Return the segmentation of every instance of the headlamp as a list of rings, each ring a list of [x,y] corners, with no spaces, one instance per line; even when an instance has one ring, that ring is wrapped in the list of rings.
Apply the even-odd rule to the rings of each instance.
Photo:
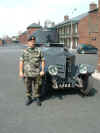
[[[86,74],[88,70],[87,65],[85,64],[80,64],[79,67],[79,72],[82,74]]]
[[[53,65],[50,65],[48,68],[48,70],[49,74],[53,76],[57,75],[58,71],[58,70],[57,66]]]

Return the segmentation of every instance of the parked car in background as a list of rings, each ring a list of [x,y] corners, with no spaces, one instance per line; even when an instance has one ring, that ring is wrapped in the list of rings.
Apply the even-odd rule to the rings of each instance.
[[[98,50],[97,48],[90,44],[79,44],[77,48],[77,52],[80,54],[97,54]]]

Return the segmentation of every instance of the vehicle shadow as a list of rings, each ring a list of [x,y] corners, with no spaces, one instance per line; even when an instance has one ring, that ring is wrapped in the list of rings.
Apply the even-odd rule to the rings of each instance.
[[[69,89],[65,90],[67,89],[57,90],[53,90],[53,89],[49,91],[48,90],[48,94],[47,92],[44,96],[41,97],[42,102],[43,101],[51,99],[55,99],[57,98],[61,100],[62,100],[66,97],[64,96],[71,95],[78,95],[83,98],[86,97],[90,97],[95,96],[98,91],[94,88],[91,89],[90,93],[86,96],[81,93],[79,88],[74,88],[76,89],[71,88]]]

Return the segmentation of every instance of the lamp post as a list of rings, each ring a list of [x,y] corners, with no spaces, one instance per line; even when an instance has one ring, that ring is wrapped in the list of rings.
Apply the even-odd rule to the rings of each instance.
[[[71,22],[71,43],[70,48],[72,51],[73,47],[73,21],[72,18],[70,24]],[[72,16],[74,12],[74,11],[78,10],[76,8],[72,11]]]
[[[72,23],[72,19],[71,21],[71,42],[70,49],[72,49],[73,45],[73,30]]]

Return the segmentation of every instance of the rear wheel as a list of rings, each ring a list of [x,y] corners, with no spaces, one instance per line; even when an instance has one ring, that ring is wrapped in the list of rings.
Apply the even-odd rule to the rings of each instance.
[[[82,94],[86,96],[89,95],[90,92],[93,87],[93,77],[91,76],[86,77],[88,78],[83,78],[82,81],[82,88],[80,90]]]

